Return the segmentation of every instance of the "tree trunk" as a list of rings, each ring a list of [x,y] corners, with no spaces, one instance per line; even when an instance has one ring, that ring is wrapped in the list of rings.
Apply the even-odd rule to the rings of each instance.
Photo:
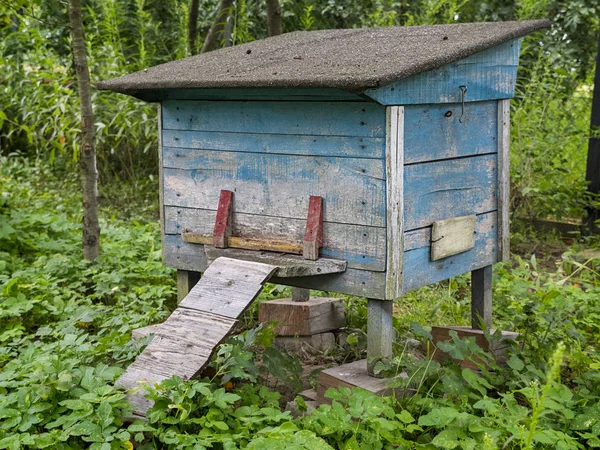
[[[282,34],[282,23],[281,10],[279,0],[266,0],[267,22],[267,26],[268,36],[274,36]]]
[[[82,174],[83,208],[83,255],[86,260],[92,261],[99,255],[99,240],[100,230],[98,218],[98,192],[97,188],[98,178],[96,163],[96,153],[94,143],[94,125],[89,71],[87,62],[80,0],[70,0],[69,7],[69,16],[70,20],[74,61],[78,83],[78,89],[80,101],[82,126],[80,162]]]
[[[207,35],[200,53],[204,53],[217,49],[219,42],[219,38],[222,34],[228,16],[233,5],[233,0],[221,0],[219,6],[217,14],[213,23]]]
[[[188,41],[189,51],[191,55],[195,55],[197,52],[198,21],[199,0],[191,0],[189,13],[188,20]]]

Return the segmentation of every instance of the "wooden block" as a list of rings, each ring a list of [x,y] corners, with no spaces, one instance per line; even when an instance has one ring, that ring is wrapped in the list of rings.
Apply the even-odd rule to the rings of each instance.
[[[312,355],[317,355],[332,350],[336,347],[336,342],[335,335],[331,332],[326,332],[305,336],[277,336],[273,341],[273,345],[278,348],[293,353],[305,352]]]
[[[326,391],[330,388],[346,387],[351,388],[356,387],[360,387],[380,396],[400,395],[405,395],[406,391],[402,390],[389,388],[388,385],[391,379],[371,377],[367,372],[367,361],[364,359],[350,363],[324,370],[319,374],[317,392],[317,400],[320,404],[325,403],[331,403],[331,400],[325,397]],[[404,378],[408,377],[406,373],[402,372],[399,377]]]
[[[439,221],[433,223],[431,235],[431,260],[435,261],[464,252],[473,248],[475,243],[475,235],[476,215],[470,215],[468,216],[456,217]]]
[[[296,302],[289,298],[263,302],[259,306],[259,322],[275,321],[280,322],[274,332],[281,336],[308,336],[337,329],[345,325],[345,305],[343,300],[338,298],[313,297],[305,302]]]
[[[507,358],[507,353],[508,345],[501,341],[493,341],[491,349],[482,330],[473,329],[469,327],[453,326],[447,326],[445,327],[432,327],[433,344],[442,341],[451,340],[449,333],[452,330],[456,331],[458,337],[462,339],[470,337],[474,337],[477,345],[487,352],[494,353],[499,364],[504,364]],[[450,355],[437,349],[433,355],[433,359],[440,362],[450,358]],[[506,331],[502,331],[503,340],[516,340],[520,333]],[[461,368],[469,368],[474,370],[478,370],[477,365],[469,360],[464,360],[460,362]],[[490,330],[490,334],[494,334],[495,330]]]

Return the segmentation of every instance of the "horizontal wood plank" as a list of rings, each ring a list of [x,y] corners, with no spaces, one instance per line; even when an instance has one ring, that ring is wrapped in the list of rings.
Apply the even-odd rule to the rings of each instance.
[[[306,220],[310,195],[321,195],[324,200],[324,221],[385,227],[385,173],[383,160],[258,154],[163,148],[164,205],[205,209],[215,209],[218,203],[219,193],[223,189],[235,191],[234,213],[247,213]]]
[[[276,283],[319,290],[366,297],[385,299],[385,272],[374,272],[352,268],[348,268],[345,272],[338,274],[291,278],[280,278],[274,277],[270,280]],[[184,243],[179,236],[167,235],[165,239],[165,245],[163,249],[164,259],[167,266],[176,268],[181,270],[204,271],[208,265],[203,246],[195,244]]]
[[[270,280],[274,283],[328,292],[380,299],[386,299],[385,286],[386,288],[385,272],[374,272],[357,269],[349,268],[344,272],[339,274],[323,275],[307,277],[284,278],[274,277]]]
[[[431,227],[413,231],[405,234],[405,250],[404,257],[405,265],[403,289],[405,293],[423,286],[453,277],[497,262],[497,241],[498,237],[497,220],[497,212],[492,212],[477,216],[475,242],[474,248],[465,252],[436,261],[432,261],[430,257],[430,245]]]
[[[380,104],[357,102],[259,102],[221,101],[217,102],[205,101],[186,101],[168,100],[163,103],[163,129],[227,132],[289,134],[340,136],[384,137],[385,129],[385,110]]]
[[[232,248],[216,248],[208,245],[205,249],[206,255],[209,262],[223,256],[240,260],[258,262],[272,265],[278,267],[273,275],[282,278],[286,278],[310,276],[316,276],[333,273],[341,273],[345,271],[347,267],[346,261],[338,260],[327,258],[320,258],[317,260],[310,260],[298,255],[289,255],[272,252],[263,252],[248,250],[243,250]]]
[[[385,248],[386,228],[324,222],[324,242],[319,254],[323,257],[344,260],[348,262],[349,267],[368,270],[381,271],[385,270],[386,252]],[[240,213],[236,211],[233,215],[233,236],[252,238],[275,239],[284,239],[294,241],[301,245],[306,225],[306,219],[291,219]],[[216,211],[209,210],[170,207],[165,207],[165,232],[169,235],[181,234],[182,230],[186,229],[205,234],[210,234],[214,225]],[[164,246],[172,245],[174,241],[169,238]]]
[[[165,147],[244,152],[276,154],[326,156],[333,156],[382,159],[384,151],[384,138],[345,136],[293,135],[259,133],[220,132],[203,131],[163,130],[163,143]]]
[[[521,40],[513,40],[439,68],[415,75],[380,88],[367,90],[364,94],[384,105],[403,105],[437,103],[458,103],[461,99],[461,93],[460,86],[466,86],[468,90],[465,102],[512,98],[514,93]]]
[[[410,230],[431,225],[433,222],[454,217],[485,213],[497,210],[497,156],[492,154],[405,166],[404,177],[404,212],[405,230]]]
[[[482,154],[496,153],[498,148],[497,101],[472,103],[465,105],[465,115],[462,123],[460,122],[461,110],[461,104],[418,105],[405,107],[405,124],[404,163],[408,164]]]

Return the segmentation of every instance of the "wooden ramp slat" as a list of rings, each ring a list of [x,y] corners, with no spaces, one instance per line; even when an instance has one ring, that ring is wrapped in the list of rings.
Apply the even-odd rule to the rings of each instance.
[[[215,260],[205,272],[202,278],[165,322],[156,326],[153,340],[128,368],[117,383],[127,389],[140,388],[130,393],[129,400],[134,408],[134,415],[144,416],[148,408],[152,406],[152,402],[146,399],[142,385],[148,383],[156,383],[176,375],[185,380],[192,378],[203,370],[208,363],[217,346],[221,344],[234,327],[238,318],[257,297],[266,281],[276,272],[277,266],[255,262],[243,261],[223,257]]]

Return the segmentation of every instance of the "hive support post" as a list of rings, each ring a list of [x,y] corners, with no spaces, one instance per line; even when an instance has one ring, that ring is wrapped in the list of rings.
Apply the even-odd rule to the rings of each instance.
[[[489,265],[479,269],[472,271],[472,284],[471,291],[472,295],[471,312],[473,329],[482,329],[484,324],[487,329],[491,329],[492,323],[492,266]]]
[[[300,288],[296,287],[292,287],[292,297],[291,297],[294,302],[305,302],[309,301],[310,297],[310,289]]]
[[[177,270],[177,303],[179,304],[188,294],[193,287],[197,284],[201,277],[201,272],[182,270]]]
[[[393,305],[392,301],[386,300],[368,299],[367,338],[367,371],[370,376],[375,376],[375,366],[378,361],[392,359],[392,345],[394,332],[392,323]]]

